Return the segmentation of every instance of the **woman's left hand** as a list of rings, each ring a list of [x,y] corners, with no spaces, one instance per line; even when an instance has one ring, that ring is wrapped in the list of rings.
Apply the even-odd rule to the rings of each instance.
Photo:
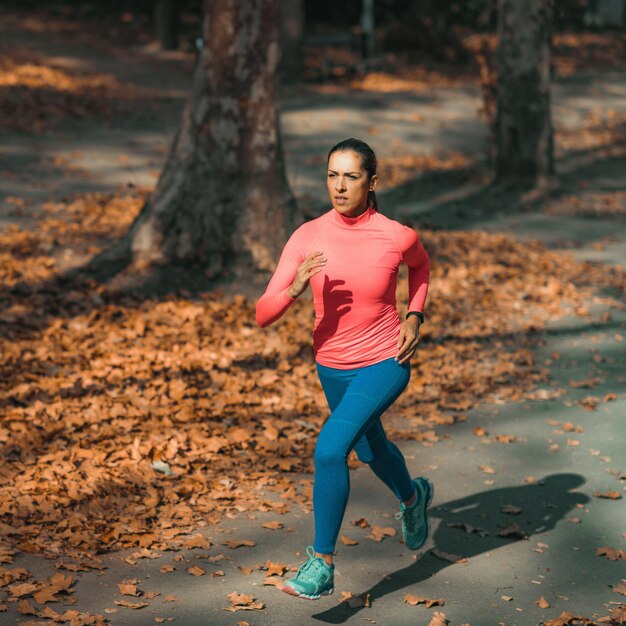
[[[397,344],[398,350],[395,360],[401,364],[410,359],[416,351],[419,340],[419,329],[421,322],[417,316],[411,316],[406,320],[402,324],[398,338]]]

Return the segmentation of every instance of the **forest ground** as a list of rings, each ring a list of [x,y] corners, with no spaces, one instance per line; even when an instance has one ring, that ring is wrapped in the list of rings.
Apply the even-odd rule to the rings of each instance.
[[[399,531],[394,498],[365,466],[351,471],[351,496],[341,533],[359,543],[353,546],[337,543],[335,594],[313,603],[291,597],[262,582],[266,573],[254,565],[281,561],[293,569],[302,562],[305,546],[313,541],[313,517],[310,507],[296,507],[279,518],[285,528],[274,530],[260,525],[278,518],[274,512],[249,513],[200,530],[214,545],[230,538],[256,541],[255,547],[229,548],[225,559],[202,563],[210,575],[190,576],[181,566],[197,563],[194,550],[126,563],[123,552],[102,556],[106,569],[81,573],[74,591],[75,609],[101,614],[117,625],[144,625],[160,617],[185,625],[331,623],[428,624],[437,610],[452,624],[525,626],[556,618],[564,611],[595,620],[623,602],[624,559],[626,398],[625,311],[590,301],[589,315],[565,317],[549,322],[532,350],[550,375],[534,400],[483,403],[467,412],[467,418],[441,430],[438,441],[398,441],[414,475],[427,474],[435,484],[430,541],[417,555],[405,549],[397,533],[378,542],[366,537],[368,530],[352,523],[360,519]],[[409,154],[394,187],[378,194],[382,211],[399,219],[410,218],[431,229],[504,233],[522,241],[539,240],[549,248],[582,260],[626,267],[625,155],[611,149],[617,138],[583,140],[595,116],[626,115],[626,84],[624,71],[587,69],[556,80],[554,95],[555,120],[575,145],[561,147],[557,166],[561,186],[547,194],[527,195],[487,187],[484,155],[487,138],[485,124],[477,115],[481,96],[475,83],[426,84],[420,89],[390,91],[300,88],[284,89],[281,103],[283,133],[289,181],[305,211],[316,214],[327,205],[323,165],[327,149],[342,137],[354,136],[369,140],[381,158],[390,162]],[[37,131],[6,129],[0,135],[0,226],[38,227],[28,208],[73,194],[155,184],[191,84],[189,59],[149,55],[144,51],[92,45],[45,32],[24,31],[14,26],[0,33],[1,42],[54,59],[56,66],[112,74],[121,84],[134,86],[134,97],[123,116],[62,121],[56,128]],[[115,599],[137,600],[120,594],[116,583],[135,578],[142,590],[161,592],[146,608],[134,609],[114,604]],[[41,578],[55,573],[54,562],[22,553],[13,562]],[[227,613],[228,593],[251,594],[266,605],[260,610]],[[29,622],[13,602],[0,617],[1,624]],[[367,606],[349,607],[341,592],[368,598]],[[82,263],[80,256],[57,259],[67,269]],[[415,170],[430,157],[429,174],[415,177]],[[506,537],[498,534],[509,522],[521,524]],[[424,599],[415,607],[404,601],[406,593]],[[261,282],[247,287],[248,294],[260,294]],[[166,563],[178,569],[165,575],[158,570]],[[595,550],[609,546],[613,560]],[[441,599],[427,609],[423,601]],[[615,491],[619,497],[597,496]],[[231,284],[232,294],[244,287]]]

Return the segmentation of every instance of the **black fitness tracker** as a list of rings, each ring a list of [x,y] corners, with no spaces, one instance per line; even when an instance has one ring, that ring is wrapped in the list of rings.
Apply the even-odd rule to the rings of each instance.
[[[420,325],[424,323],[424,315],[422,312],[414,311],[409,311],[406,315],[406,319],[410,318],[409,317],[409,316],[414,315],[418,317],[420,321]]]

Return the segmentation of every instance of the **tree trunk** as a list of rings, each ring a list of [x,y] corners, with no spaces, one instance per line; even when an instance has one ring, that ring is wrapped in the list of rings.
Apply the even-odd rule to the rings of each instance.
[[[498,60],[496,135],[496,177],[498,181],[516,179],[536,183],[546,182],[554,172],[553,149],[553,134],[550,109],[550,36],[555,0],[500,0],[498,20],[499,41]]]
[[[154,22],[157,38],[163,50],[172,50],[177,48],[178,44],[178,38],[179,16],[178,6],[175,0],[156,0],[154,7]]]
[[[302,45],[304,30],[304,20],[305,13],[304,0],[280,0],[281,28],[280,34],[281,46],[280,73],[285,83],[295,83],[301,80],[303,71],[302,54]]]
[[[227,267],[235,271],[244,267],[272,270],[296,218],[296,205],[285,176],[276,99],[276,72],[279,59],[278,28],[278,0],[256,0],[248,2],[233,0],[204,0],[203,45],[194,73],[192,93],[186,106],[166,164],[151,198],[147,201],[125,239],[107,260],[119,260],[119,251],[131,253],[134,265],[171,264],[201,265],[209,276],[216,276]]]
[[[621,28],[624,24],[624,20],[626,16],[626,4],[625,0],[596,0],[589,3],[584,19],[586,24],[590,26],[603,27],[607,26]]]
[[[362,0],[361,25],[363,32],[363,58],[372,58],[376,52],[375,28],[374,19],[374,0]]]

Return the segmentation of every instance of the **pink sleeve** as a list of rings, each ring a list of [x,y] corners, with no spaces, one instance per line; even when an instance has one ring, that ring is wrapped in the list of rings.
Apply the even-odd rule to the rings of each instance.
[[[298,268],[306,256],[303,252],[300,242],[301,238],[301,232],[299,229],[294,232],[285,245],[275,271],[264,293],[256,303],[256,322],[261,327],[268,326],[279,319],[296,299],[289,296],[287,292],[295,277]]]
[[[409,285],[408,311],[416,311],[423,312],[428,289],[430,272],[429,257],[421,242],[418,233],[413,229],[400,224],[401,228],[396,234],[397,241],[402,254],[402,261],[406,263],[408,267]]]

